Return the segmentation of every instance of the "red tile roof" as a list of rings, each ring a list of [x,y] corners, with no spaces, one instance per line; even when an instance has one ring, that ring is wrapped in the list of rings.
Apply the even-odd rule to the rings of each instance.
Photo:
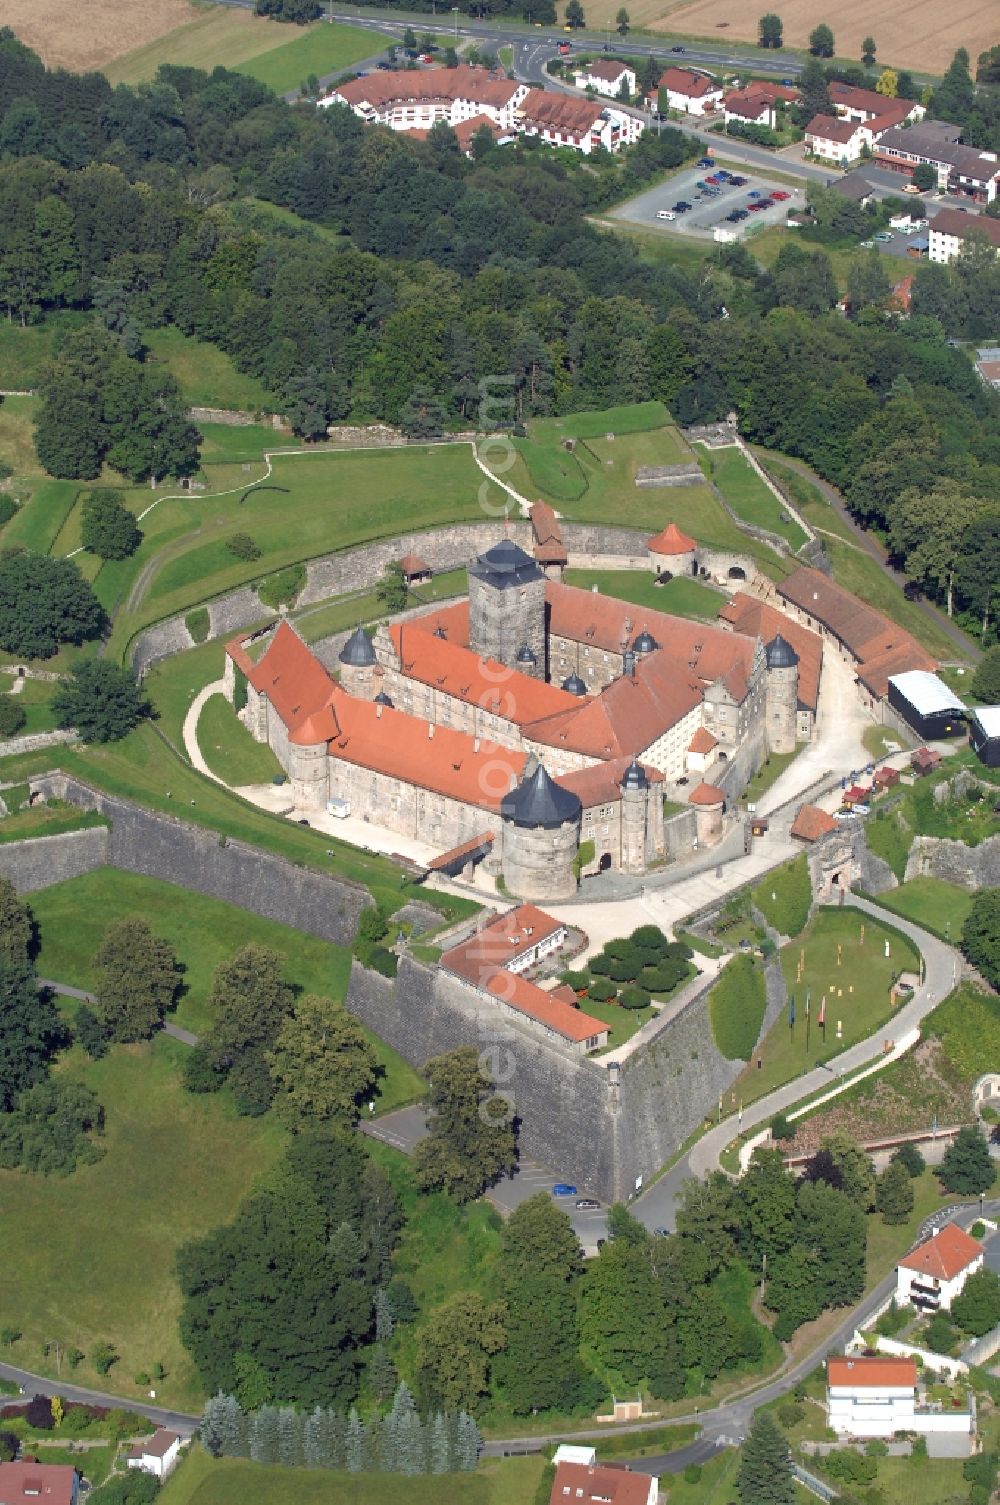
[[[828,1386],[855,1389],[870,1389],[915,1387],[917,1378],[916,1361],[911,1357],[897,1357],[884,1355],[854,1357],[832,1357],[828,1359]]]
[[[428,868],[432,871],[442,870],[459,863],[464,859],[492,846],[495,839],[493,832],[486,832],[441,854],[428,864]]]
[[[828,84],[828,96],[833,106],[865,113],[869,116],[879,117],[889,110],[899,114],[900,119],[905,119],[914,107],[915,101],[903,98],[889,98],[874,91],[852,86],[835,79]]]
[[[138,1459],[146,1455],[163,1458],[175,1443],[179,1441],[179,1434],[159,1427],[150,1438],[133,1446],[129,1453],[129,1457]]]
[[[553,508],[547,503],[540,501],[533,504],[530,510],[530,518],[535,542],[534,557],[542,563],[555,563],[564,564],[568,558],[558,519]]]
[[[706,75],[678,67],[670,67],[664,72],[659,81],[658,87],[692,98],[701,98],[710,93],[722,92],[719,86]]]
[[[583,1505],[645,1505],[650,1496],[652,1476],[625,1468],[563,1462],[557,1465],[550,1496],[550,1505],[575,1505],[579,1501]]]
[[[805,803],[799,810],[790,829],[790,836],[809,842],[816,841],[837,827],[834,818],[818,807]]]
[[[43,1505],[71,1505],[76,1483],[76,1471],[71,1465],[18,1462],[0,1463],[0,1500],[6,1505],[13,1505],[22,1501],[41,1501]]]
[[[889,676],[910,669],[937,669],[937,663],[909,633],[822,573],[809,567],[801,567],[776,585],[778,594],[829,630],[848,650],[858,662],[857,676],[875,696],[887,694]]]
[[[859,128],[859,122],[839,119],[838,117],[819,114],[813,117],[804,130],[807,141],[810,137],[832,141],[845,145],[851,142]]]
[[[634,677],[620,676],[594,698],[577,702],[575,709],[539,721],[526,728],[526,734],[533,743],[565,749],[603,760],[641,755],[668,729],[701,704],[702,690],[692,677],[679,674],[676,667],[663,654],[655,653],[637,665]]]
[[[337,86],[333,94],[353,107],[368,105],[376,109],[383,109],[394,104],[443,101],[452,102],[461,99],[500,108],[510,103],[519,88],[518,84],[492,74],[482,68],[461,65],[453,69],[441,68],[429,70],[394,70],[378,71]]]
[[[688,803],[705,807],[712,807],[724,804],[725,796],[723,791],[703,781],[694,788],[688,796]]]
[[[573,1043],[580,1043],[596,1037],[599,1045],[607,1037],[608,1025],[553,996],[521,976],[505,971],[497,971],[484,983],[485,990],[504,1003],[547,1027]]]
[[[399,562],[400,569],[406,577],[421,574],[431,574],[431,568],[429,564],[412,552],[405,555]]]
[[[942,1280],[952,1280],[984,1254],[983,1245],[959,1228],[956,1224],[949,1222],[930,1239],[899,1261],[900,1267]]]
[[[760,639],[766,644],[779,634],[792,646],[799,658],[797,697],[801,706],[815,712],[818,702],[822,655],[822,640],[820,636],[758,599],[742,592],[735,594],[719,613],[720,619],[730,622],[737,633]]]
[[[487,114],[479,113],[453,126],[461,152],[469,155],[475,135],[485,127],[491,133],[495,140],[512,137],[511,129],[498,126]]]
[[[389,633],[406,676],[519,725],[578,706],[580,699],[556,686],[482,658],[461,643],[436,636],[426,623],[438,620],[438,613],[389,626]]]
[[[617,83],[624,72],[628,71],[628,65],[622,62],[616,62],[609,59],[598,59],[580,68],[581,74],[598,78],[608,83]]]
[[[544,940],[565,928],[563,924],[530,903],[524,903],[495,918],[488,924],[445,954],[441,960],[452,970],[477,982],[484,973],[506,967]]]
[[[249,667],[240,666],[252,686],[267,698],[289,731],[295,732],[329,705],[336,691],[335,682],[324,666],[287,622],[282,621],[258,663],[254,664],[247,660]]]
[[[697,730],[688,746],[688,752],[704,755],[713,750],[718,744],[718,740],[706,727],[702,727]]]
[[[681,531],[674,522],[670,522],[665,529],[647,540],[646,547],[651,552],[663,555],[675,555],[688,553],[696,550],[696,542]]]
[[[540,89],[530,89],[518,109],[523,122],[545,129],[562,131],[581,136],[586,135],[600,119],[604,107],[601,103],[557,94]]]
[[[747,119],[756,120],[763,110],[779,102],[791,103],[799,99],[799,91],[781,86],[760,81],[755,81],[743,89],[730,91],[724,96],[723,103],[726,110]]]
[[[631,762],[630,757],[620,757],[573,772],[559,775],[558,784],[577,795],[584,809],[615,802],[621,798],[621,782]],[[647,780],[650,784],[663,782],[663,776],[658,770],[646,765],[642,765]]]

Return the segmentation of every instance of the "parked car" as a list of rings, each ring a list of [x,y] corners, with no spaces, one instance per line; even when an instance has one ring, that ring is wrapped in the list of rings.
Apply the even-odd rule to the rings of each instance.
[[[773,190],[770,195],[773,200],[781,202],[788,200],[791,196],[789,192],[784,190]]]
[[[891,243],[894,237],[892,233],[887,231],[880,231],[875,234],[874,240],[881,243]]]
[[[673,221],[677,216],[677,210],[658,210],[656,216],[658,220]]]
[[[732,185],[736,187],[744,187],[748,179],[744,176],[729,174],[729,180]]]
[[[714,166],[714,162],[712,158],[708,157],[704,157],[698,160],[697,166],[703,168],[710,168]]]
[[[762,190],[749,190],[747,196],[749,199],[759,199],[765,196]]]
[[[741,217],[741,213],[738,211],[733,211],[726,215],[727,222],[735,223],[739,221]]]
[[[770,198],[763,198],[758,200],[755,207],[761,210],[765,210],[773,207],[773,200]]]
[[[577,1186],[567,1183],[560,1182],[554,1184],[552,1188],[552,1195],[559,1197],[575,1197],[577,1194]]]
[[[673,207],[673,212],[676,214],[682,214],[689,211],[691,209],[691,205],[685,201],[678,201]]]
[[[578,1210],[592,1210],[600,1208],[600,1204],[596,1199],[590,1198],[578,1198],[575,1205]]]
[[[748,217],[748,210],[744,208],[739,208],[733,211],[733,212],[738,220],[742,221]]]
[[[719,176],[715,174],[706,177],[705,182],[713,186],[717,186],[720,180]]]

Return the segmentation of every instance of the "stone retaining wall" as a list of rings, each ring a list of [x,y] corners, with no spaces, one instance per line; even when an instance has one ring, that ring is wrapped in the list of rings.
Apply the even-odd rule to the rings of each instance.
[[[1000,886],[1000,836],[994,836],[974,848],[956,840],[923,836],[916,836],[910,849],[903,881],[918,877],[932,877],[972,890]]]
[[[711,1110],[743,1065],[724,1060],[714,1043],[702,994],[669,1023],[657,1039],[611,1071],[598,1058],[579,1059],[531,1032],[509,1023],[497,1008],[461,982],[406,955],[394,981],[353,964],[347,1009],[419,1069],[431,1057],[464,1044],[478,1045],[519,1119],[521,1152],[606,1199],[623,1198],[634,1190],[636,1176],[650,1177]]]
[[[30,734],[14,737],[2,742],[2,753],[4,757],[37,751],[49,747],[76,742],[79,734],[73,729]]]
[[[30,789],[106,815],[112,824],[105,862],[124,871],[154,877],[218,899],[341,946],[351,945],[361,910],[372,902],[368,890],[359,884],[313,872],[243,842],[230,839],[99,791],[58,771],[30,780]]]
[[[108,828],[97,826],[77,831],[16,841],[0,843],[0,875],[9,879],[19,894],[29,893],[78,876],[108,865],[111,834]]]

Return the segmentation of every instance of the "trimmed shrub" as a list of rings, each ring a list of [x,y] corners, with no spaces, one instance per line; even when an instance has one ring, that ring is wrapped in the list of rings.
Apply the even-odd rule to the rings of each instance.
[[[784,1113],[779,1113],[772,1119],[770,1127],[772,1138],[782,1141],[789,1141],[794,1139],[796,1132],[796,1125],[788,1119]]]
[[[778,1418],[782,1426],[788,1429],[794,1428],[805,1417],[805,1407],[793,1401],[781,1404],[777,1409]]]
[[[719,1050],[727,1059],[748,1061],[751,1057],[758,1038],[766,1006],[765,982],[762,969],[748,955],[738,955],[728,964],[709,995],[709,1014],[714,1040]]]
[[[611,960],[604,953],[600,953],[589,961],[589,969],[591,974],[595,976],[608,976],[612,965]]]
[[[610,959],[630,959],[636,955],[637,949],[629,939],[617,938],[605,943],[604,952]]]
[[[0,494],[0,528],[2,528],[15,514],[18,509],[12,497],[6,494]]]
[[[199,607],[188,613],[185,618],[185,624],[192,638],[196,644],[201,644],[207,640],[210,628],[209,611],[204,607]]]
[[[642,988],[635,986],[628,986],[623,989],[619,997],[619,1001],[622,1007],[632,1010],[640,1010],[648,1006],[650,1002],[649,994]]]
[[[635,929],[629,938],[632,945],[641,949],[650,949],[660,954],[669,944],[665,933],[658,927],[652,924],[646,924]]]
[[[13,737],[25,727],[27,718],[24,710],[17,700],[4,696],[0,701],[0,738],[6,738]]]
[[[582,992],[588,989],[590,979],[587,972],[567,971],[562,974],[561,981],[577,992]]]
[[[245,533],[237,533],[229,538],[226,542],[226,549],[235,558],[246,561],[252,561],[258,559],[261,554],[261,550],[251,536]]]
[[[614,982],[626,983],[634,981],[641,970],[641,961],[637,954],[629,958],[612,958],[610,965],[610,976]]]
[[[617,999],[618,993],[617,987],[607,979],[598,977],[590,980],[587,991],[587,996],[597,1002],[607,1002]]]

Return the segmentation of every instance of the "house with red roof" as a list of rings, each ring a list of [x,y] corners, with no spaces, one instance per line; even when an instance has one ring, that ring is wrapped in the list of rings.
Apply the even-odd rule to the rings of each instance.
[[[897,1302],[901,1305],[910,1305],[927,1312],[950,1310],[953,1301],[961,1292],[968,1277],[984,1267],[985,1246],[950,1221],[902,1259],[897,1266]]]
[[[32,1462],[0,1462],[0,1505],[76,1505],[80,1497],[79,1489],[80,1479],[76,1469],[69,1465]]]
[[[673,109],[696,115],[712,114],[721,106],[724,90],[710,76],[700,71],[673,66],[665,71],[658,82],[656,94],[652,101],[655,108],[661,92],[665,92],[668,109]]]
[[[829,1358],[827,1362],[827,1414],[829,1427],[840,1436],[857,1437],[891,1437],[896,1431],[914,1430],[917,1377],[915,1358],[877,1354]]]
[[[551,1489],[549,1505],[656,1505],[659,1486],[658,1477],[642,1472],[634,1471],[629,1464],[586,1464],[561,1460],[557,1465]]]
[[[799,99],[799,90],[761,80],[754,80],[745,87],[728,91],[722,98],[726,124],[733,120],[741,124],[752,124],[777,129],[779,111]]]
[[[599,58],[584,65],[573,75],[576,86],[582,89],[590,89],[602,97],[620,98],[623,81],[630,97],[636,93],[637,79],[634,70],[624,62],[608,58]]]

